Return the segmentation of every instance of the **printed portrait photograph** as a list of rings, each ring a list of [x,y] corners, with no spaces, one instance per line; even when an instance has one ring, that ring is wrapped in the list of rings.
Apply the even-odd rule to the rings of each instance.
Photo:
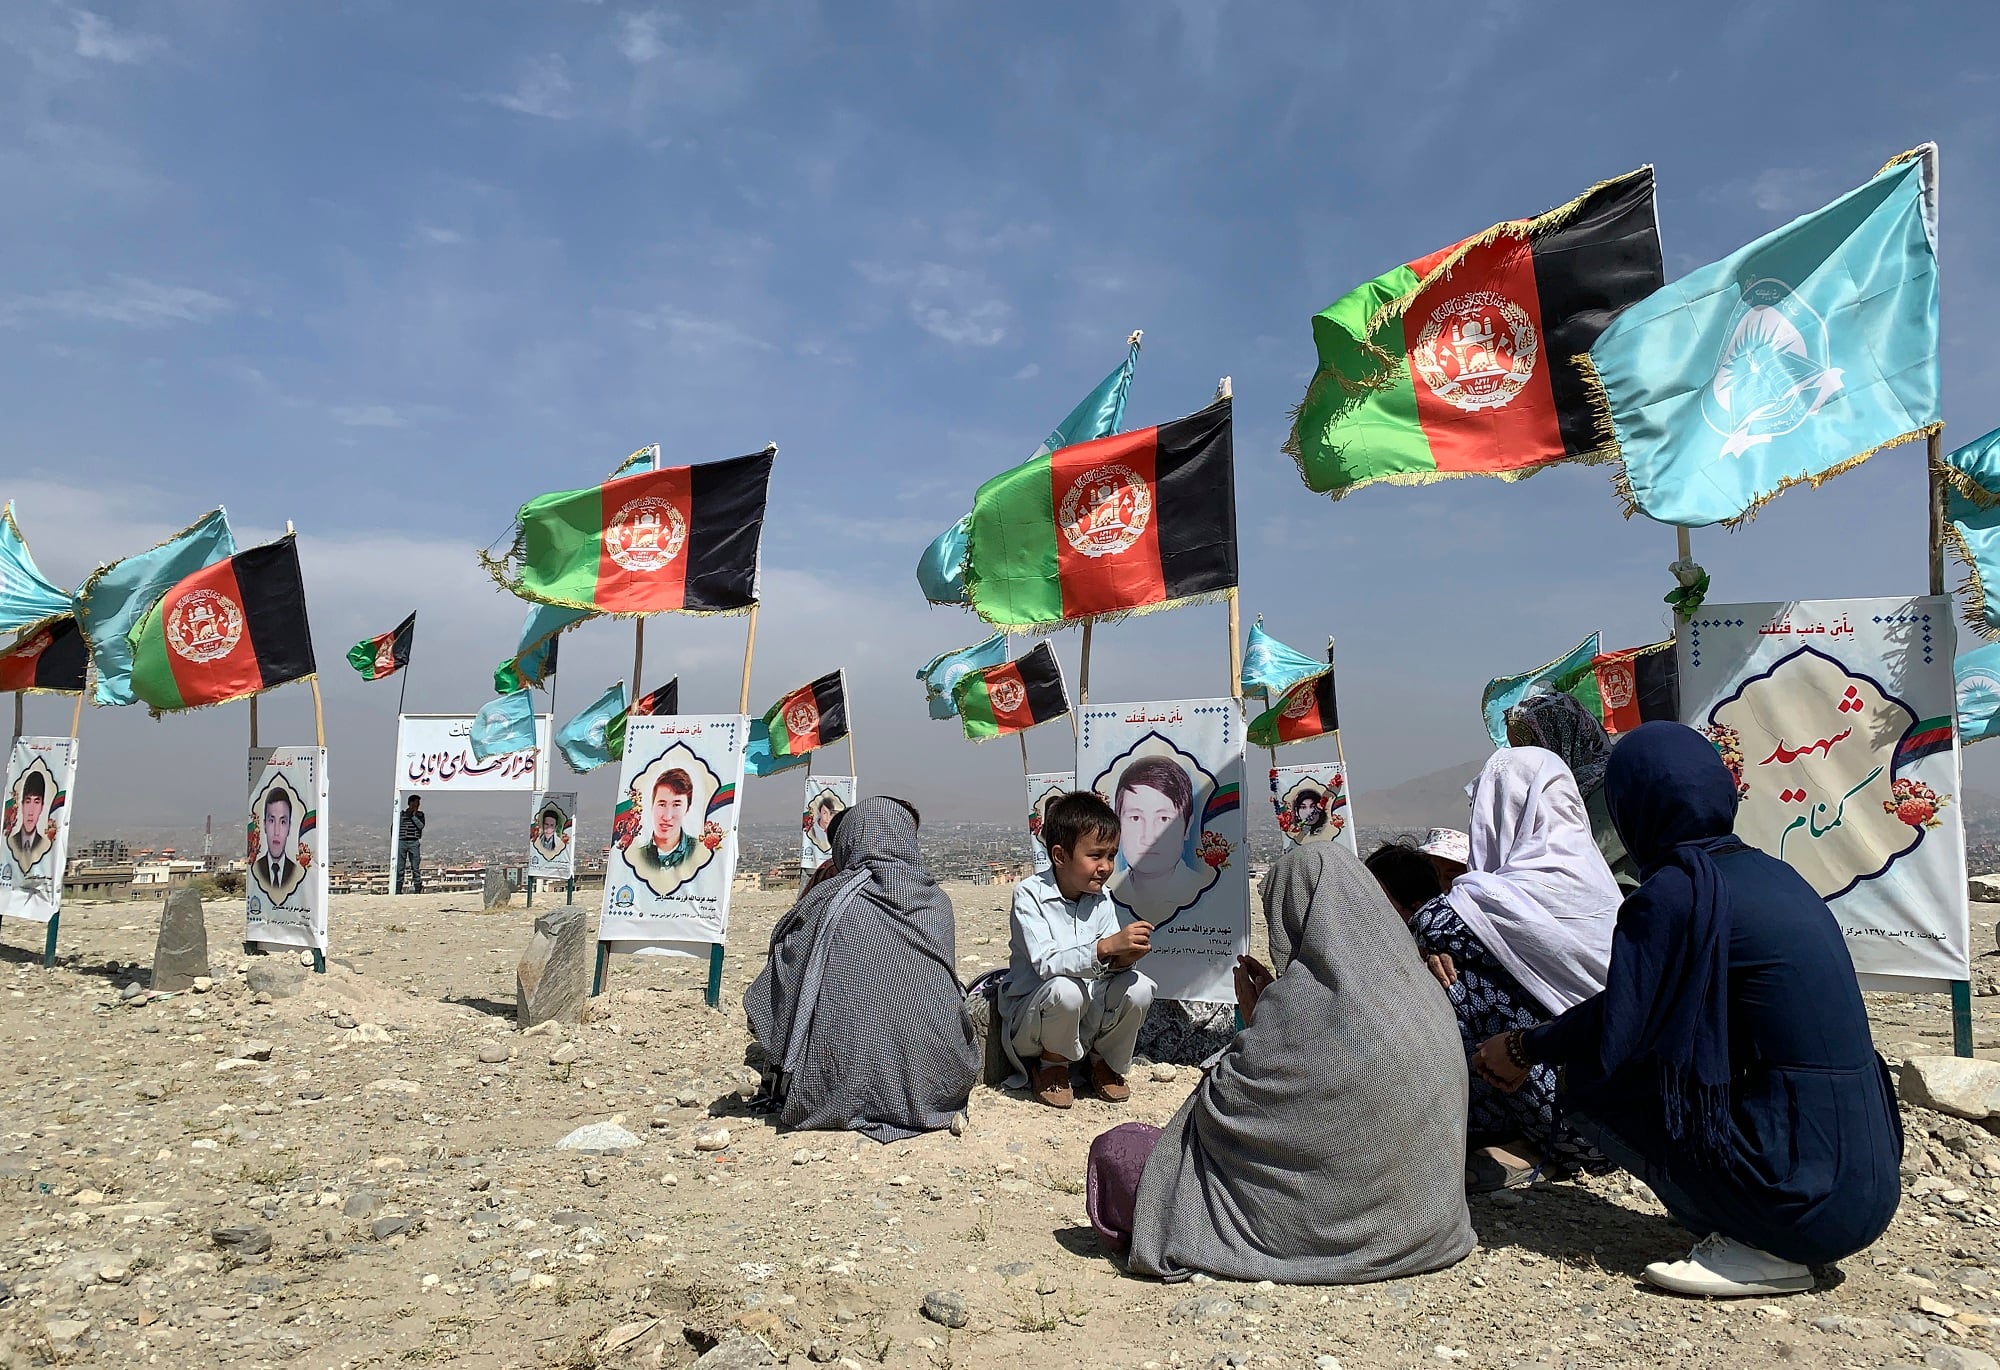
[[[834,818],[848,807],[846,801],[831,788],[823,787],[809,794],[802,818],[802,827],[810,846],[822,856],[830,854],[828,830]]]
[[[725,836],[722,828],[707,818],[708,805],[723,782],[707,761],[684,740],[664,748],[637,776],[625,799],[629,819],[619,826],[615,844],[631,874],[657,898],[665,899],[693,880],[711,863]]]
[[[1345,820],[1338,810],[1339,802],[1334,792],[1319,778],[1307,776],[1300,778],[1275,799],[1276,817],[1281,831],[1292,843],[1300,845],[1333,839],[1344,829]]]
[[[253,797],[249,819],[248,858],[252,885],[264,894],[273,908],[285,906],[305,881],[312,859],[311,846],[300,842],[300,829],[308,808],[283,774],[273,774]]]
[[[1197,759],[1156,733],[1149,733],[1096,777],[1092,787],[1114,808],[1120,832],[1115,871],[1105,890],[1134,918],[1160,928],[1194,905],[1219,878],[1219,866],[1206,862],[1201,818],[1218,782]]]
[[[544,803],[535,816],[531,837],[531,844],[536,855],[545,862],[558,861],[571,842],[571,819],[564,806],[552,800]]]
[[[54,774],[44,758],[35,755],[12,781],[7,792],[4,815],[0,815],[0,828],[4,828],[7,851],[18,872],[25,876],[47,861],[55,849],[63,814],[59,788]]]

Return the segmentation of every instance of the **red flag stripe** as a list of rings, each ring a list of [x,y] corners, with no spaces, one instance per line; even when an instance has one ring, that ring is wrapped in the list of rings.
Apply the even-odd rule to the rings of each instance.
[[[690,468],[685,466],[636,474],[608,482],[601,489],[603,536],[599,539],[596,605],[600,611],[612,613],[667,611],[684,607],[693,515]]]
[[[1147,428],[1058,449],[1051,457],[1052,497],[1064,617],[1070,618],[1110,612],[1165,601],[1167,593],[1161,555],[1157,473],[1157,428]]]

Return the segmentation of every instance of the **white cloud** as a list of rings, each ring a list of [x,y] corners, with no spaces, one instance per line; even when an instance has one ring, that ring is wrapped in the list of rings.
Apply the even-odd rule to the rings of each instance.
[[[434,405],[396,406],[379,403],[328,406],[328,413],[337,422],[348,427],[375,428],[402,428],[424,420],[443,416],[445,412]]]
[[[618,27],[618,47],[622,55],[635,64],[645,64],[672,52],[671,45],[666,42],[663,33],[670,18],[656,10],[640,14],[622,15]]]
[[[466,242],[465,235],[458,230],[421,223],[416,230],[416,237],[426,244],[442,246],[455,246]]]
[[[0,324],[17,324],[36,316],[76,319],[142,328],[157,328],[179,323],[203,323],[231,311],[235,305],[227,298],[199,288],[163,284],[131,276],[114,276],[104,284],[51,291],[0,302]]]
[[[708,358],[727,351],[744,350],[767,352],[777,351],[774,345],[725,320],[706,317],[668,306],[654,312],[631,315],[632,325],[643,330],[665,333],[673,350],[695,357]]]
[[[869,283],[904,293],[908,315],[921,329],[951,344],[979,347],[992,347],[1007,339],[1014,316],[1012,307],[981,274],[934,262],[923,262],[911,267],[894,267],[872,262],[857,262],[854,269]]]
[[[1040,374],[1039,364],[1031,362],[1021,368],[1011,378],[1016,381],[1024,381],[1032,379]]]
[[[156,36],[136,34],[120,30],[104,17],[86,10],[76,10],[70,16],[76,31],[74,50],[79,57],[122,65],[137,65],[167,50],[166,41]]]
[[[565,121],[575,116],[577,110],[572,98],[573,88],[564,59],[557,53],[528,61],[512,91],[479,95],[477,99],[523,115]]]

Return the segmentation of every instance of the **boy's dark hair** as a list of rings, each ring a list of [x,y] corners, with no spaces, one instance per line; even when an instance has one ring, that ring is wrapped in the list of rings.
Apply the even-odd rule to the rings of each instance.
[[[1057,847],[1073,853],[1079,843],[1087,838],[1115,841],[1121,832],[1116,812],[1098,795],[1089,791],[1075,791],[1055,797],[1047,804],[1041,837],[1052,854]]]
[[[885,796],[889,801],[898,805],[908,813],[914,825],[920,829],[921,825],[921,816],[916,806],[909,801],[896,796]]]
[[[1437,871],[1428,858],[1409,840],[1384,842],[1364,859],[1364,864],[1394,903],[1412,913],[1444,892]]]

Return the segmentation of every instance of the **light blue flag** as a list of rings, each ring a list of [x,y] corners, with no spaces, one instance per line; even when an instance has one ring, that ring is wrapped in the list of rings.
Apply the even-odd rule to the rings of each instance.
[[[90,651],[97,677],[92,700],[100,706],[127,706],[137,701],[131,686],[132,652],[127,637],[134,625],[180,580],[207,566],[235,554],[236,546],[225,510],[220,507],[156,547],[97,569],[75,593],[75,611]]]
[[[778,756],[773,753],[767,723],[761,718],[751,717],[745,751],[746,770],[753,776],[763,777],[810,763],[811,752],[796,756]]]
[[[1133,334],[1125,361],[1093,389],[1047,437],[1028,460],[1033,460],[1059,449],[1119,432],[1139,351],[1139,334]],[[925,598],[933,604],[969,604],[964,580],[970,518],[968,514],[930,543],[920,559],[916,573]]]
[[[480,761],[534,747],[537,739],[531,691],[523,690],[500,696],[480,708],[471,725],[469,742],[474,758]]]
[[[657,468],[661,455],[661,450],[658,444],[652,444],[634,451],[613,469],[606,479],[609,480],[636,473],[642,470]]]
[[[2000,643],[1982,646],[1955,659],[1957,725],[1962,743],[1968,745],[2000,735]]]
[[[2000,634],[2000,560],[2000,429],[1950,453],[1945,459],[1947,490],[1947,542],[1968,567],[1970,600],[1965,612],[1966,623],[1988,639]]]
[[[929,717],[941,720],[957,717],[958,711],[951,689],[965,674],[1002,664],[1007,658],[1007,638],[1005,633],[997,633],[977,645],[942,654],[932,659],[915,674],[925,685]]]
[[[579,774],[586,774],[623,755],[624,728],[628,708],[625,683],[620,681],[559,729],[554,742],[571,768]]]
[[[1325,673],[1329,669],[1328,662],[1309,657],[1289,647],[1265,632],[1260,615],[1251,629],[1241,667],[1240,688],[1246,694],[1261,694],[1276,700],[1303,680]]]
[[[13,503],[0,507],[0,631],[16,631],[31,628],[53,618],[73,613],[71,596],[45,579],[36,566],[14,517]]]
[[[536,603],[530,605],[519,639],[516,656],[495,669],[494,686],[497,693],[508,693],[526,687],[546,688],[548,677],[554,674],[559,634],[597,615],[589,611]]]
[[[1489,736],[1496,748],[1508,746],[1505,724],[1505,713],[1539,684],[1545,683],[1553,690],[1566,692],[1575,681],[1592,668],[1592,661],[1600,652],[1600,636],[1594,631],[1572,651],[1540,668],[1520,675],[1497,678],[1487,684],[1482,697],[1482,711]]]
[[[1689,528],[1739,520],[1793,484],[1819,484],[1882,448],[1928,435],[1940,421],[1934,146],[1927,145],[1892,162],[1868,184],[1631,305],[1602,333],[1588,355],[1596,377],[1592,397],[1608,417],[1608,448],[1622,460],[1633,506],[1656,520]]]

